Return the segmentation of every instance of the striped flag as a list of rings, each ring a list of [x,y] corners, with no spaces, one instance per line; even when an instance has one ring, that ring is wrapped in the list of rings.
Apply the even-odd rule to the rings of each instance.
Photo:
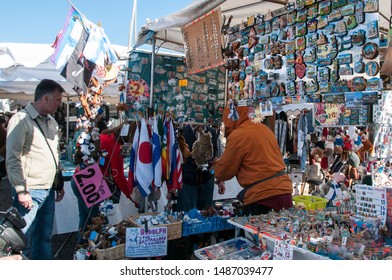
[[[152,190],[152,183],[154,179],[154,173],[152,159],[152,149],[148,130],[146,122],[144,119],[141,119],[140,137],[137,154],[136,163],[136,168],[135,172],[140,192],[141,192],[144,197],[150,194]]]
[[[161,141],[158,129],[158,120],[157,122],[158,117],[154,117],[153,130],[152,142],[153,146],[153,152],[152,156],[153,156],[154,177],[154,185],[158,187],[162,186],[162,170],[161,149]]]
[[[183,159],[182,154],[178,146],[177,142],[176,142],[173,147],[172,154],[174,158],[173,161],[171,171],[171,175],[170,179],[167,183],[168,192],[181,189],[183,184],[182,175],[182,169]]]
[[[128,177],[128,183],[127,185],[130,192],[132,195],[133,189],[137,184],[135,177],[135,173],[136,161],[137,154],[139,143],[139,127],[137,127],[134,134],[132,146],[130,156],[129,170]]]
[[[110,41],[105,33],[103,28],[100,26],[94,26],[90,31],[88,40],[85,47],[83,51],[85,58],[89,60],[99,66],[103,67],[107,66],[106,65],[105,61],[109,61],[111,63],[116,63],[118,60],[116,53],[111,45]]]
[[[176,155],[174,151],[174,149],[176,142],[175,132],[174,130],[173,121],[171,120],[169,121],[168,140],[167,142],[169,159],[168,162],[170,167],[169,174],[173,173],[172,172],[173,161],[177,160],[176,159]]]
[[[82,35],[84,28],[82,18],[84,17],[75,9],[72,5],[64,25],[61,31],[57,34],[56,39],[53,45],[55,48],[55,50],[51,57],[51,61],[56,65],[56,69],[62,69],[68,61],[74,51],[77,44],[78,44],[79,40]]]
[[[167,144],[168,144],[167,140],[168,130],[167,122],[165,119],[165,124],[163,125],[162,123],[162,133],[163,131],[162,138],[162,150],[161,154],[162,168],[162,175],[164,180],[168,180],[170,176],[170,168],[169,163],[168,148]]]

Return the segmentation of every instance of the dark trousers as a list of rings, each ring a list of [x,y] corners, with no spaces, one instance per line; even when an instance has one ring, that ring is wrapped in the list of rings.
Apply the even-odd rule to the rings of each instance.
[[[181,190],[180,189],[179,196],[177,202],[177,210],[187,212],[195,208],[201,210],[213,205],[214,178],[213,175],[206,183],[198,185],[186,184],[184,183]]]

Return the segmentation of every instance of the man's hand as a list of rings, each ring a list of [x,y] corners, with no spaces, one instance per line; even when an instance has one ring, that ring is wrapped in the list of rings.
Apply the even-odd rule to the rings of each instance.
[[[218,181],[216,182],[218,185],[218,192],[221,196],[222,195],[225,193],[225,188],[226,190],[225,186],[225,182],[223,181]]]
[[[24,207],[29,210],[33,207],[33,202],[30,193],[26,192],[23,192],[18,194],[18,200],[20,204]]]
[[[55,201],[58,202],[59,202],[63,199],[64,195],[65,194],[64,189],[60,189],[62,190],[56,191],[56,197]]]

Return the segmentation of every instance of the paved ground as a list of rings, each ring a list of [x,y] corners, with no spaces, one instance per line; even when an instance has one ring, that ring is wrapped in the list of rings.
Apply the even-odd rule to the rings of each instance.
[[[68,232],[67,234],[55,235],[52,237],[53,249],[53,256],[57,255],[55,259],[64,260],[72,260],[73,258],[74,251],[76,244],[76,233],[72,234]],[[12,201],[10,189],[10,185],[7,179],[3,179],[0,185],[0,219],[2,219],[4,215],[2,212],[6,211],[12,204]]]

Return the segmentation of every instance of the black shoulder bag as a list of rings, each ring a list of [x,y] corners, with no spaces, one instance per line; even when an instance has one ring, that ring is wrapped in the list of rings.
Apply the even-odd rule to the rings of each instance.
[[[56,168],[56,172],[52,186],[52,187],[55,191],[59,191],[63,189],[64,187],[64,181],[62,173],[62,171],[59,167],[57,163],[56,159],[52,150],[41,127],[36,119],[34,119],[34,120],[38,126],[39,130],[40,130],[44,137],[45,141],[47,144],[54,160]]]

